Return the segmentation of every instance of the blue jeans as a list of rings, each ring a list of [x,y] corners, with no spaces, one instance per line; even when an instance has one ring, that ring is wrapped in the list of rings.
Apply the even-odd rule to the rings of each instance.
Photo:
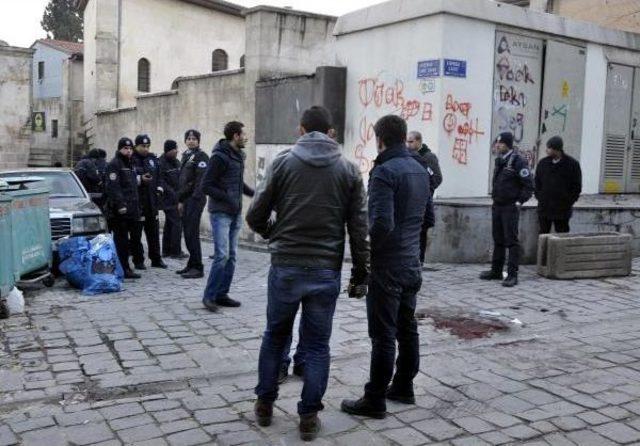
[[[298,404],[298,413],[302,415],[315,413],[323,409],[322,399],[326,390],[329,373],[330,357],[329,341],[331,336],[333,317],[340,288],[341,271],[337,270],[297,267],[272,266],[269,273],[267,317],[267,325],[262,342],[259,359],[259,381],[255,391],[260,400],[268,403],[276,401],[278,394],[278,376],[285,348],[289,341],[298,308],[302,305],[301,325],[301,340],[304,344],[305,368],[301,400]]]
[[[296,351],[293,357],[294,367],[297,366],[304,365],[305,360],[304,351],[304,346],[302,342],[302,330],[303,332],[302,322],[300,322],[299,327],[298,346],[297,344]],[[283,351],[282,364],[282,370],[288,370],[292,359],[290,354],[293,338],[292,334],[288,339]]]
[[[214,242],[214,257],[204,294],[203,300],[213,301],[223,298],[228,294],[233,278],[235,270],[238,239],[239,232],[242,225],[242,218],[241,214],[234,216],[229,215],[225,213],[210,213],[210,219]]]

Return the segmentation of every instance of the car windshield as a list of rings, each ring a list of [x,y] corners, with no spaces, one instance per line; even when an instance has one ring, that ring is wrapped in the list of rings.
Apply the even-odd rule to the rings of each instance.
[[[12,179],[28,178],[32,180],[41,179],[42,181],[29,182],[24,184],[24,189],[36,189],[44,186],[50,190],[50,198],[84,198],[85,196],[81,188],[78,183],[70,172],[47,172],[31,171],[33,172],[7,173],[0,173],[0,178],[6,179]]]

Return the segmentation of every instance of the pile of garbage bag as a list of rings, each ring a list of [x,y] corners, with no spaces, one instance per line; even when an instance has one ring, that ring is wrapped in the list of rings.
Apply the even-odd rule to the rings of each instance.
[[[59,241],[58,250],[61,262],[59,268],[71,286],[82,290],[84,295],[94,295],[121,291],[124,272],[118,258],[115,245],[110,234],[101,234],[92,239],[85,237],[73,237]]]

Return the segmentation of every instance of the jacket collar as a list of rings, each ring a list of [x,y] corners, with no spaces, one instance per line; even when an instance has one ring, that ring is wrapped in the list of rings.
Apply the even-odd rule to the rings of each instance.
[[[423,143],[421,147],[418,151],[418,153],[422,156],[423,156],[431,152],[431,151],[427,145]]]
[[[401,143],[387,149],[378,155],[375,161],[375,166],[380,165],[394,158],[401,157],[410,157],[411,155],[408,150],[405,144]]]
[[[214,148],[213,152],[219,151],[224,153],[228,156],[242,162],[244,158],[241,151],[235,150],[231,145],[227,139],[221,139]]]

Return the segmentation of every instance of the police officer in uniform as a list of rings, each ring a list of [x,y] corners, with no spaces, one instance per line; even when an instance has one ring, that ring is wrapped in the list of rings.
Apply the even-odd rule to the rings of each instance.
[[[104,177],[106,163],[103,163],[102,170],[100,168],[99,163],[101,159],[101,155],[104,151],[100,149],[91,149],[75,166],[74,171],[88,193],[91,194],[91,200],[102,209],[103,205]]]
[[[114,158],[107,164],[105,189],[106,203],[105,207],[110,228],[113,234],[116,250],[126,278],[136,279],[141,277],[132,271],[129,264],[129,246],[131,234],[140,216],[137,180],[136,175],[132,167],[131,159],[133,151],[133,142],[128,138],[124,137],[118,141],[118,150]]]
[[[512,287],[518,284],[518,275],[520,248],[518,239],[519,209],[517,203],[523,204],[530,199],[534,191],[533,178],[527,160],[520,155],[513,147],[513,134],[508,131],[499,135],[495,143],[495,148],[498,154],[495,164],[492,193],[493,202],[492,211],[492,232],[494,243],[492,266],[491,270],[483,272],[479,277],[484,280],[502,280],[506,251],[508,251],[507,271],[508,275],[502,284],[506,287]]]
[[[137,135],[135,142],[136,146],[132,159],[132,165],[137,177],[139,199],[141,212],[140,218],[136,225],[131,244],[131,251],[135,268],[139,270],[146,269],[144,262],[144,248],[141,241],[143,230],[146,237],[148,248],[148,255],[151,260],[151,267],[166,269],[167,265],[162,260],[160,250],[158,213],[160,201],[159,197],[164,191],[163,182],[160,173],[158,159],[150,150],[151,141],[148,135]]]
[[[178,147],[176,141],[172,140],[167,140],[164,144],[164,154],[159,158],[160,172],[164,185],[164,191],[162,203],[162,208],[165,215],[165,221],[162,240],[162,256],[180,259],[187,256],[181,252],[182,225],[178,211],[178,193],[181,162],[177,158],[177,153]]]
[[[178,195],[179,207],[182,217],[185,242],[190,256],[186,267],[176,272],[187,280],[204,277],[200,239],[200,221],[206,202],[206,197],[202,190],[201,180],[206,171],[209,159],[208,155],[200,149],[201,134],[196,130],[188,130],[185,134],[185,142],[189,154],[184,157],[181,169]]]

